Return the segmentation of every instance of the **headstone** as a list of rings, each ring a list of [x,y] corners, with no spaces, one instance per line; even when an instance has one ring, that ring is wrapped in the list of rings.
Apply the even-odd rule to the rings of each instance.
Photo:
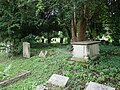
[[[104,85],[93,82],[92,82],[88,83],[88,84],[85,90],[114,90],[116,89],[109,86]]]
[[[39,57],[46,57],[48,55],[48,51],[41,51],[39,55]]]
[[[30,58],[30,43],[26,42],[23,42],[23,57]]]
[[[57,86],[61,87],[65,87],[69,79],[69,77],[61,76],[63,75],[53,74],[47,82],[47,83]]]
[[[36,90],[48,90],[44,85],[40,85],[36,87]]]
[[[10,51],[11,45],[12,45],[10,41],[6,42],[6,53],[9,53]]]

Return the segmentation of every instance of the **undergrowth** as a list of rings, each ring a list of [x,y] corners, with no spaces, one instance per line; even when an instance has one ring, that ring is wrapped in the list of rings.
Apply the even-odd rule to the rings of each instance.
[[[67,51],[66,47],[68,48],[68,46],[51,47],[49,45],[48,49],[47,47],[43,48],[35,48],[32,50],[34,54],[35,55],[28,59],[20,57],[14,57],[10,58],[2,57],[3,55],[1,52],[0,57],[0,70],[4,70],[5,67],[11,64],[12,64],[12,66],[9,73],[10,77],[15,76],[17,73],[22,71],[23,70],[27,70],[31,71],[32,74],[25,79],[23,80],[21,80],[15,83],[0,89],[1,90],[35,90],[36,86],[44,83],[49,79],[51,75],[55,73],[58,74],[68,76],[70,79],[67,86],[66,90],[82,90],[86,87],[85,86],[86,83],[91,81],[96,82],[116,88],[116,90],[120,90],[120,59],[119,52],[120,54],[120,49],[119,47],[109,46],[100,46],[100,50],[101,55],[99,59],[92,61],[91,60],[89,64],[77,62],[73,62],[69,61],[69,60],[72,55],[71,53]],[[39,51],[43,49],[44,50],[55,50],[58,52],[53,55],[49,55],[48,57],[44,58],[42,58],[38,57]]]

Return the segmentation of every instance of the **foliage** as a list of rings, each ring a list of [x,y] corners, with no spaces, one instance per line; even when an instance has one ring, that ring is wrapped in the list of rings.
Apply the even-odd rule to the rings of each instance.
[[[62,31],[64,36],[69,38],[69,43],[72,35],[71,31],[72,27],[71,23],[74,15],[73,16],[74,11],[76,15],[75,21],[76,19],[76,29],[77,27],[79,31],[80,26],[79,25],[80,21],[84,18],[87,22],[86,33],[88,33],[87,38],[91,39],[96,40],[97,37],[101,37],[100,38],[104,35],[108,35],[110,36],[112,40],[114,45],[119,45],[119,38],[120,28],[119,30],[120,24],[119,5],[120,1],[118,0],[88,0],[90,1],[82,0],[24,0],[0,0],[0,41],[9,41],[13,44],[14,51],[10,52],[20,53],[21,48],[18,48],[22,42],[24,40],[31,35],[40,37],[43,36],[49,39],[47,40],[50,41],[52,37],[58,37],[58,31]],[[82,6],[86,5],[86,9]],[[30,42],[32,40],[26,40]],[[77,32],[76,36],[79,33],[79,32]]]
[[[108,45],[101,45],[100,50],[101,54],[105,56],[109,56],[114,55],[119,56],[120,54],[120,48],[118,46],[114,46],[114,48],[112,45],[106,46]],[[106,47],[107,47],[107,48],[106,49]]]
[[[20,50],[18,50],[19,43],[21,40],[23,38],[27,36],[31,33],[33,33],[33,30],[37,30],[36,25],[35,27],[36,20],[38,21],[40,21],[36,19],[38,18],[33,16],[35,16],[35,2],[28,2],[31,0],[26,1],[16,0],[3,0],[5,1],[0,1],[0,16],[1,14],[0,23],[0,29],[1,31],[0,36],[2,40],[3,41],[7,41],[5,42],[9,41],[11,42],[13,46],[10,46],[13,48],[13,52],[12,49],[11,52],[17,53],[15,54],[19,53]],[[36,33],[35,31],[34,35]],[[31,6],[32,4],[32,8]]]
[[[100,58],[98,60],[92,61],[88,64],[77,62],[70,62],[69,59],[71,57],[71,53],[68,52],[66,48],[66,46],[63,46],[55,45],[60,47],[51,47],[50,45],[48,48],[46,44],[43,48],[40,48],[40,45],[34,47],[35,51],[33,52],[36,52],[43,49],[44,50],[55,50],[59,53],[54,54],[45,58],[41,58],[37,56],[34,56],[29,59],[27,59],[20,57],[14,57],[10,59],[4,59],[4,57],[0,58],[0,66],[2,66],[11,63],[12,65],[11,69],[10,70],[12,76],[13,74],[13,77],[16,73],[21,71],[22,70],[30,70],[32,73],[29,77],[16,83],[6,87],[0,89],[3,90],[7,90],[5,89],[14,90],[12,89],[18,90],[22,89],[27,90],[34,90],[38,84],[39,85],[45,83],[50,77],[53,73],[54,73],[67,76],[70,77],[67,90],[72,90],[70,89],[77,90],[83,90],[83,87],[84,89],[86,83],[90,81],[96,82],[114,87],[118,90],[120,89],[120,84],[119,86],[120,80],[120,74],[119,76],[120,68],[120,64],[119,66],[120,61],[120,57],[116,55],[112,54],[114,55],[105,56],[105,54],[102,54]],[[119,52],[120,54],[120,51],[118,51],[119,47],[109,46],[101,46],[101,53],[104,53],[104,51],[108,52],[110,50],[112,51],[114,47],[115,48],[116,48],[113,52]],[[38,52],[37,55],[39,54]],[[110,47],[112,48],[109,48]]]

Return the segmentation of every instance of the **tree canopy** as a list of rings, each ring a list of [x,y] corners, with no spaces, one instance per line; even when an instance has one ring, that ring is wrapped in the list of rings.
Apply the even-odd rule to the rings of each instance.
[[[49,39],[49,40],[53,37],[57,37],[58,35],[58,31],[62,31],[64,35],[65,36],[69,38],[69,41],[79,41],[88,40],[86,39],[96,40],[102,38],[102,36],[109,36],[109,40],[108,41],[113,43],[115,45],[119,45],[120,37],[120,5],[119,7],[120,1],[118,0],[0,0],[0,37],[1,41],[10,41],[14,44],[12,45],[18,46],[18,42],[22,42],[27,40],[26,37],[31,38],[37,36],[43,36]]]

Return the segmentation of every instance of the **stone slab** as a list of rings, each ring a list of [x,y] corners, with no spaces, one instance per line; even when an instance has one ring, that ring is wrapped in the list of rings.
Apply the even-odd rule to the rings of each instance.
[[[100,43],[100,41],[82,41],[80,42],[73,42],[70,44],[75,45],[88,45]]]
[[[43,85],[38,85],[36,88],[36,90],[49,90]]]
[[[53,74],[47,82],[48,83],[49,83],[56,86],[65,87],[69,79],[69,77],[61,76],[63,75]]]
[[[84,62],[86,63],[90,60],[82,58],[73,57],[69,60],[73,61]]]
[[[115,88],[108,86],[100,84],[94,82],[90,82],[90,84],[89,82],[85,90],[115,90]]]

